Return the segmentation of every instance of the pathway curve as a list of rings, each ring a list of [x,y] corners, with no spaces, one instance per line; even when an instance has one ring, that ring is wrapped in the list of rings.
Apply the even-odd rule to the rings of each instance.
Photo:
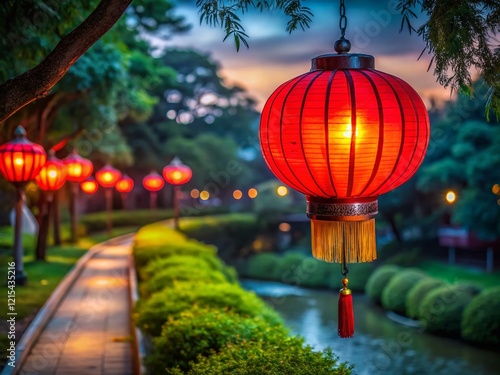
[[[90,375],[130,375],[134,374],[131,337],[129,286],[128,274],[132,239],[128,238],[120,241],[113,241],[90,259],[81,273],[66,295],[33,348],[20,372],[23,375]]]

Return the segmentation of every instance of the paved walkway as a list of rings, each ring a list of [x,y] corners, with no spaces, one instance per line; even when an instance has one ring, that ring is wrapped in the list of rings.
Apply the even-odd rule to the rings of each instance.
[[[46,375],[50,374],[61,375],[133,375],[133,368],[130,326],[130,310],[128,272],[131,240],[126,240],[106,247],[88,261],[86,266],[56,311],[31,352],[19,374],[26,375]]]

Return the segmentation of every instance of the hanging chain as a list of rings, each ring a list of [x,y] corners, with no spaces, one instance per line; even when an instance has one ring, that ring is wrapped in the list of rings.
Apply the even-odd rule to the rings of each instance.
[[[340,0],[340,15],[339,26],[341,33],[341,38],[344,38],[345,36],[346,29],[347,25],[347,18],[345,14],[346,12],[344,1],[345,0]]]

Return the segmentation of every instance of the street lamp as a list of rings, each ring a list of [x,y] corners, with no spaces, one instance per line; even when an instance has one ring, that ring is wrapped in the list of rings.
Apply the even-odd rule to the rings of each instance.
[[[54,156],[53,152],[50,152],[46,162],[35,179],[36,183],[45,194],[46,201],[42,208],[39,232],[37,241],[36,252],[36,259],[38,260],[45,261],[46,246],[46,242],[49,226],[50,219],[52,216],[52,212],[54,207],[53,203],[54,193],[60,189],[65,183],[67,176],[67,169],[64,163]]]
[[[23,261],[22,232],[22,212],[24,197],[24,190],[27,183],[34,179],[46,161],[46,153],[42,146],[31,142],[26,137],[26,131],[22,126],[18,126],[14,133],[14,139],[0,146],[0,173],[16,187],[15,214],[14,245],[15,279],[17,285],[25,285],[27,282],[27,277],[24,272]]]
[[[150,193],[150,207],[152,210],[156,209],[157,201],[157,192],[163,188],[165,183],[161,175],[159,175],[156,171],[152,171],[147,175],[143,179],[143,185]]]
[[[111,235],[112,229],[112,216],[111,218],[112,210],[112,189],[121,176],[121,172],[111,166],[111,165],[107,164],[95,173],[95,177],[97,181],[105,190],[106,203],[107,221],[107,231],[109,235]]]
[[[134,182],[128,175],[124,174],[123,174],[120,180],[118,180],[115,186],[115,188],[120,194],[122,199],[123,207],[124,208],[126,208],[127,204],[127,200],[128,192],[129,194],[132,190],[134,186]]]
[[[70,214],[71,218],[71,242],[76,243],[78,239],[77,229],[78,217],[78,210],[77,206],[78,198],[78,184],[86,180],[92,173],[93,169],[93,165],[91,161],[80,156],[74,149],[63,161],[67,169],[67,179],[70,183],[71,191]]]
[[[180,213],[179,209],[178,196],[179,186],[189,182],[192,177],[192,171],[190,167],[182,163],[179,158],[175,157],[168,165],[164,167],[163,172],[163,176],[167,182],[173,186],[173,194],[174,216],[174,225],[175,229],[179,229],[179,219]]]

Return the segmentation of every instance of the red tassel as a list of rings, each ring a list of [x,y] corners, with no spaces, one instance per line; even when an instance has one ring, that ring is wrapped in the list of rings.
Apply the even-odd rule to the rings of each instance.
[[[345,278],[341,281],[344,286],[340,291],[339,295],[338,310],[338,335],[342,338],[349,338],[353,337],[354,333],[354,318],[352,296],[351,290],[347,288],[348,280],[349,279]]]

